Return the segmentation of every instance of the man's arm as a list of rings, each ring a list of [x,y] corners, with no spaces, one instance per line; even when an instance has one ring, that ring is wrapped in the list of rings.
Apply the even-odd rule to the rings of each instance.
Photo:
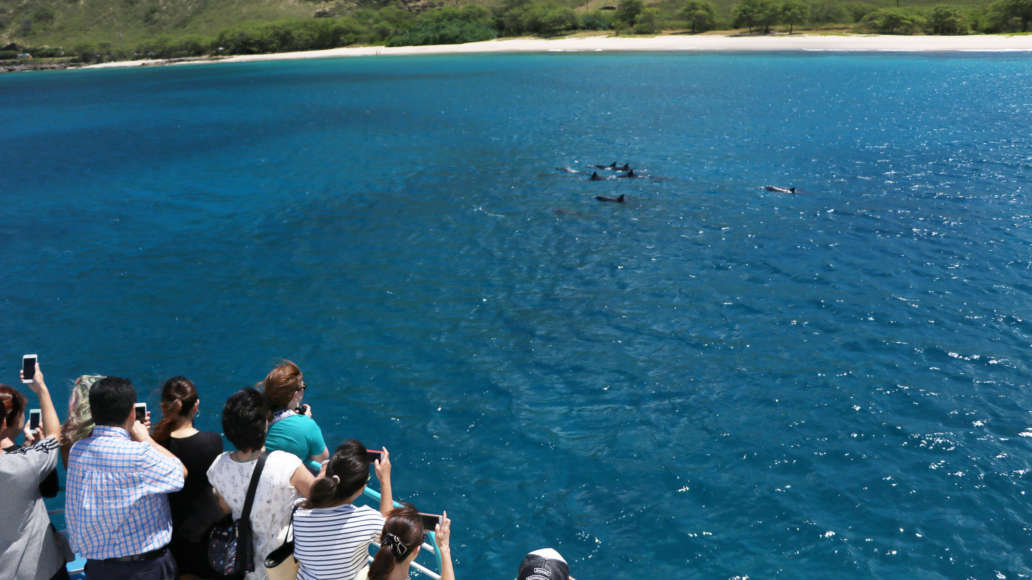
[[[146,426],[139,421],[134,421],[130,435],[134,441],[146,443],[153,449],[165,456],[174,460],[181,470],[184,481],[188,473],[186,468],[179,459],[170,451],[152,439]]]

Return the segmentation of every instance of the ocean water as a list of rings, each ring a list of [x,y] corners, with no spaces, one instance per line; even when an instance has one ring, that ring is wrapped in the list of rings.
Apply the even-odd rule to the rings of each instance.
[[[153,408],[163,379],[184,373],[202,390],[200,428],[219,430],[220,403],[233,391],[256,383],[283,356],[302,365],[317,420],[331,444],[353,437],[392,450],[395,495],[451,517],[459,577],[510,579],[525,552],[548,545],[562,551],[577,578],[1020,578],[1032,575],[1030,343],[1032,328],[1032,62],[1026,55],[818,54],[575,54],[366,58],[6,75],[0,78],[0,329],[3,381],[16,385],[21,353],[37,351],[61,412],[73,377],[91,371],[130,377]],[[629,163],[642,178],[588,182],[592,164]],[[799,187],[800,196],[765,192],[764,183]],[[622,195],[626,204],[598,203],[592,197]]]

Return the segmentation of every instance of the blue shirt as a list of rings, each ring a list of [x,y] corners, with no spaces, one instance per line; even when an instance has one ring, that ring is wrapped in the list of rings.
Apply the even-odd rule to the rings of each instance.
[[[267,451],[282,450],[290,453],[301,459],[309,469],[316,473],[320,472],[321,464],[311,459],[312,456],[317,456],[326,450],[326,445],[320,429],[315,421],[306,415],[300,414],[293,414],[273,422],[270,426],[267,433],[265,447]]]
[[[92,436],[74,443],[69,455],[65,499],[66,519],[71,547],[84,558],[96,560],[141,554],[164,547],[171,539],[172,523],[166,494],[180,490],[184,485],[183,466],[177,459],[162,454],[147,443],[131,441],[127,431],[119,427],[95,426]]]

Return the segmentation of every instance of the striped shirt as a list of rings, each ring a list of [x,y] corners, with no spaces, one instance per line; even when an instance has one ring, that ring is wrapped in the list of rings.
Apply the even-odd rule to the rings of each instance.
[[[353,580],[358,572],[364,567],[368,559],[370,543],[379,538],[385,519],[379,512],[367,506],[356,507],[350,503],[331,508],[297,509],[294,519],[295,556],[300,565],[298,580]]]
[[[75,443],[69,454],[65,500],[66,518],[72,548],[83,557],[94,560],[142,554],[164,547],[171,539],[172,523],[166,494],[180,490],[184,485],[183,465],[177,459],[164,455],[147,443],[131,441],[127,431],[119,427],[95,426],[92,436]]]

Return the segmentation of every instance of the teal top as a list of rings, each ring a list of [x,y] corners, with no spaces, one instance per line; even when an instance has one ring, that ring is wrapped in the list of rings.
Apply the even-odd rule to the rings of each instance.
[[[320,428],[312,418],[302,414],[296,414],[277,421],[270,426],[267,433],[265,447],[267,451],[281,450],[292,454],[300,458],[310,470],[317,474],[321,467],[320,463],[311,459],[312,456],[319,455],[327,448]]]

